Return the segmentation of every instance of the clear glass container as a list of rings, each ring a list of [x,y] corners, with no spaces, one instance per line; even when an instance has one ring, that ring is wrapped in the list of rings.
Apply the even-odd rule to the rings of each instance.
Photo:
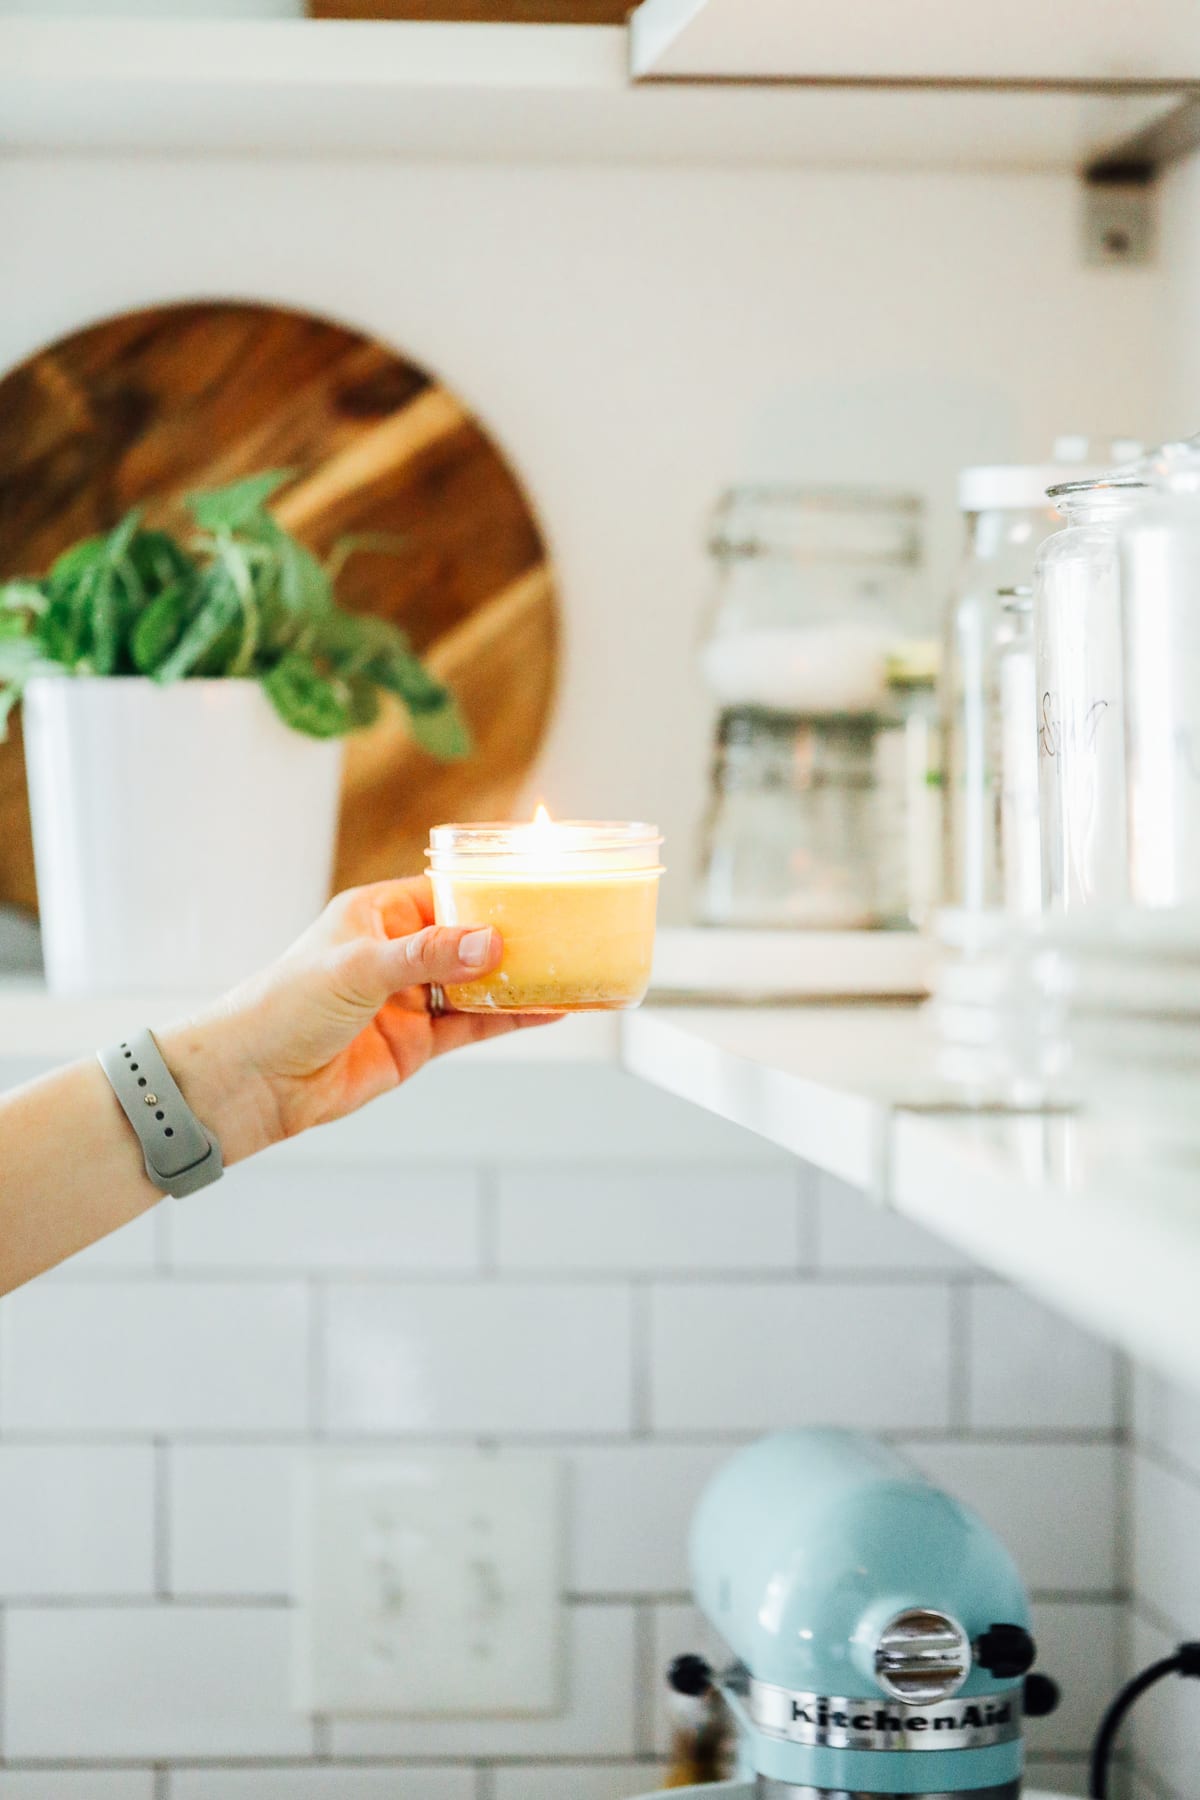
[[[1000,617],[994,644],[995,739],[994,764],[998,772],[995,826],[1003,908],[1012,915],[1035,916],[1042,909],[1042,891],[1038,767],[1037,686],[1035,669],[1031,587],[1000,590]]]
[[[793,717],[878,713],[886,702],[888,658],[898,641],[911,633],[914,579],[920,553],[921,500],[913,496],[853,490],[748,487],[730,490],[716,506],[709,545],[717,566],[717,584],[701,650],[702,669],[709,689],[722,708],[753,708]]]
[[[1120,551],[1125,672],[1130,891],[1134,901],[1157,908],[1200,902],[1200,439],[1157,452],[1151,463],[1152,491],[1143,507],[1123,524]]]
[[[503,937],[503,958],[497,969],[473,981],[447,988],[447,999],[462,1012],[620,1010],[640,1004],[649,984],[653,953],[661,839],[654,825],[638,822],[551,821],[540,808],[538,818],[527,824],[489,823],[438,826],[432,830],[428,855],[436,921],[449,926],[493,926]]]
[[[713,788],[698,895],[698,912],[702,923],[749,927],[861,928],[879,925],[883,920],[876,850],[876,716],[800,720],[752,708],[733,708],[722,713],[714,765]]]
[[[996,817],[999,774],[994,761],[998,745],[993,725],[998,709],[993,648],[1001,621],[1000,591],[1031,585],[1039,546],[1058,524],[1057,512],[1045,495],[1046,485],[1067,473],[1060,466],[965,471],[960,497],[966,513],[967,542],[947,620],[943,661],[944,889],[947,900],[974,910],[1004,905],[1003,873],[999,862]]]
[[[881,910],[888,924],[921,926],[930,919],[940,900],[941,866],[941,771],[940,710],[937,686],[939,645],[929,641],[908,645],[889,664],[889,708],[896,721],[880,730],[875,753],[878,780],[877,829]]]
[[[702,674],[719,707],[712,787],[697,905],[705,923],[756,926],[858,927],[884,923],[887,910],[879,868],[876,741],[882,723],[895,717],[888,662],[911,628],[920,541],[921,502],[913,496],[862,491],[755,487],[730,490],[716,508],[710,539],[718,575],[701,650]]]
[[[1038,718],[1037,726],[1043,897],[1047,910],[1064,912],[1086,905],[1119,905],[1128,895],[1127,817],[1118,532],[1146,500],[1146,483],[1130,476],[1063,484],[1050,491],[1066,523],[1042,548],[1035,577],[1034,622]]]

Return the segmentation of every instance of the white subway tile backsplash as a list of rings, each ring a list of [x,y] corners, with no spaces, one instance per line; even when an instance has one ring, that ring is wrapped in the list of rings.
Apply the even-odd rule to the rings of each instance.
[[[288,1283],[146,1282],[36,1283],[7,1296],[0,1311],[0,1423],[6,1429],[91,1432],[223,1430],[293,1430],[307,1425],[307,1294],[301,1285]]]
[[[1088,1765],[1086,1758],[1027,1758],[1023,1793],[1026,1800],[1044,1800],[1044,1796],[1086,1796],[1088,1792]]]
[[[581,1168],[567,1165],[554,1169],[516,1170],[501,1174],[498,1190],[497,1256],[501,1270],[627,1271],[784,1269],[796,1266],[800,1252],[800,1218],[797,1180],[792,1170],[718,1169]]]
[[[335,1430],[449,1433],[549,1432],[627,1430],[631,1422],[631,1304],[628,1290],[617,1285],[439,1284],[428,1286],[334,1284],[328,1295],[326,1423]]]
[[[431,1170],[394,1163],[375,1167],[249,1165],[235,1170],[199,1207],[174,1207],[168,1219],[169,1260],[183,1269],[318,1269],[468,1271],[478,1268],[480,1231],[478,1179],[468,1172]]]
[[[477,1782],[474,1770],[429,1767],[397,1768],[329,1767],[302,1769],[214,1770],[190,1769],[172,1773],[167,1788],[168,1800],[476,1800]]]
[[[533,1065],[493,1058],[486,1050],[478,1060],[473,1052],[430,1065],[415,1081],[351,1117],[291,1141],[268,1153],[264,1166],[279,1167],[314,1161],[351,1165],[412,1162],[443,1169],[450,1155],[456,1164],[520,1165],[572,1161],[585,1168],[595,1159],[619,1157],[634,1163],[758,1165],[795,1169],[794,1159],[787,1153],[689,1103],[666,1094],[623,1070],[598,1062],[540,1061]]]
[[[973,1267],[967,1259],[943,1241],[834,1176],[821,1173],[815,1174],[816,1239],[816,1266],[835,1271],[965,1271]]]
[[[301,1453],[295,1447],[251,1445],[177,1445],[169,1453],[167,1484],[168,1506],[168,1586],[172,1595],[283,1596],[292,1593],[290,1518],[295,1465]]]
[[[1122,1451],[1117,1445],[959,1443],[906,1445],[907,1452],[932,1480],[976,1510],[1001,1538],[1015,1558],[1027,1587],[1109,1593],[1122,1585],[1118,1557],[1118,1465]]]
[[[155,1800],[155,1777],[151,1770],[124,1769],[108,1771],[0,1771],[0,1800]]]
[[[950,1309],[947,1287],[929,1282],[890,1288],[883,1285],[801,1281],[752,1284],[694,1284],[655,1287],[653,1298],[651,1370],[652,1418],[656,1430],[751,1432],[807,1422],[895,1430],[945,1426],[949,1419]]]
[[[497,1769],[493,1778],[493,1800],[628,1800],[657,1790],[662,1774],[661,1766],[650,1763],[624,1763],[604,1766],[587,1765],[539,1767],[531,1766]]]
[[[474,1718],[367,1720],[332,1720],[331,1731],[333,1757],[369,1756],[450,1758],[581,1757],[627,1758],[636,1752],[633,1669],[635,1665],[634,1613],[628,1605],[582,1605],[569,1607],[565,1709],[557,1715],[530,1719]]]
[[[1134,1438],[1188,1469],[1200,1482],[1200,1395],[1143,1368],[1137,1368],[1134,1381]]]
[[[1186,1636],[1200,1633],[1200,1484],[1160,1466],[1141,1454],[1134,1457],[1133,1517],[1134,1521],[1134,1593],[1165,1617],[1180,1620]]]
[[[1046,1718],[1027,1721],[1030,1754],[1087,1753],[1101,1716],[1122,1678],[1121,1663],[1123,1608],[1114,1602],[1071,1601],[1034,1604],[1033,1626],[1038,1648],[1038,1668],[1059,1682],[1063,1696],[1058,1711]]]
[[[309,1757],[313,1747],[311,1722],[290,1712],[288,1696],[289,1610],[246,1606],[179,1607],[165,1606],[95,1607],[87,1610],[12,1607],[7,1613],[4,1676],[5,1752],[12,1759],[195,1759],[241,1757]]]
[[[1117,1421],[1116,1360],[1113,1351],[1028,1295],[1005,1286],[985,1284],[971,1290],[969,1366],[969,1415],[972,1426],[1046,1431],[1060,1429],[1111,1429]]]
[[[154,1455],[150,1446],[0,1446],[0,1596],[148,1596],[154,1589]]]
[[[733,1453],[730,1444],[701,1447],[649,1444],[616,1444],[609,1447],[575,1450],[570,1457],[574,1528],[569,1579],[572,1590],[590,1594],[613,1593],[664,1594],[685,1592],[691,1585],[687,1567],[687,1545],[691,1516],[704,1484],[715,1469]]]

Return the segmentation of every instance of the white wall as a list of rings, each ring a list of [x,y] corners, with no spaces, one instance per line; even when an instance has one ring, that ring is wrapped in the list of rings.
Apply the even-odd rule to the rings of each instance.
[[[586,816],[656,816],[668,833],[665,916],[684,918],[708,759],[709,719],[692,654],[709,580],[701,543],[706,510],[724,484],[741,477],[878,481],[923,491],[932,506],[928,603],[933,617],[958,540],[952,476],[965,459],[1043,458],[1057,431],[1159,432],[1159,272],[1085,269],[1079,259],[1076,184],[1059,176],[414,166],[350,161],[22,158],[0,163],[0,218],[5,254],[0,365],[97,316],[165,298],[231,294],[308,306],[378,332],[439,371],[474,405],[510,451],[533,491],[561,567],[570,633],[567,681],[539,786],[555,810]]]

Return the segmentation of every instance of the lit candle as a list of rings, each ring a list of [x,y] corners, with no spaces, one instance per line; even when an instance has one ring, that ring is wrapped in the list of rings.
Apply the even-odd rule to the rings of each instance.
[[[445,825],[431,831],[429,858],[436,917],[439,924],[496,927],[504,941],[500,968],[478,980],[447,989],[448,1001],[460,1011],[567,1011],[624,1009],[641,1002],[649,982],[653,948],[661,839],[654,825],[629,822],[554,822],[540,805],[532,823]]]

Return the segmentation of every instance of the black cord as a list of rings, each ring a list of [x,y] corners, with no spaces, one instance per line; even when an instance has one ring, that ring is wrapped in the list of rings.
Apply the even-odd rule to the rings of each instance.
[[[1090,1770],[1089,1793],[1091,1800],[1108,1800],[1108,1780],[1114,1743],[1126,1715],[1140,1696],[1161,1680],[1172,1674],[1200,1678],[1200,1642],[1187,1642],[1180,1645],[1175,1654],[1151,1664],[1128,1683],[1116,1696],[1103,1717],[1093,1748]]]

